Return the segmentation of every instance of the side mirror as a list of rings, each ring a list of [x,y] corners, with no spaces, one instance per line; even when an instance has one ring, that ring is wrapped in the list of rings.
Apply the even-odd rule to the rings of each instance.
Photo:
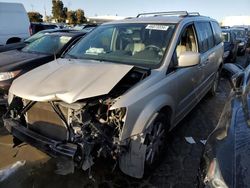
[[[188,67],[198,65],[200,62],[200,54],[196,52],[185,52],[181,53],[178,59],[178,63],[177,67],[179,68],[184,67]]]
[[[223,65],[222,70],[222,76],[229,80],[230,83],[232,88],[236,91],[238,91],[241,87],[243,83],[244,73],[244,68],[236,64],[228,63],[227,63]]]

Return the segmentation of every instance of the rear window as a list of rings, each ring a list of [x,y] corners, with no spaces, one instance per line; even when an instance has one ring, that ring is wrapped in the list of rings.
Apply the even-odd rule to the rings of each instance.
[[[197,29],[199,44],[199,50],[202,54],[203,53],[207,51],[213,47],[214,47],[215,43],[214,44],[214,39],[213,32],[211,26],[209,22],[198,22],[195,24]]]
[[[222,42],[222,36],[221,29],[218,23],[216,22],[211,22],[213,30],[215,42],[216,45]]]

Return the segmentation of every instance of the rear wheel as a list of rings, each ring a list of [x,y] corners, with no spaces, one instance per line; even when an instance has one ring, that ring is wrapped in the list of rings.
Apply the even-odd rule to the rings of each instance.
[[[215,77],[211,88],[209,92],[209,93],[211,96],[215,96],[218,88],[220,77],[220,71],[217,71]]]
[[[145,139],[145,145],[147,146],[146,150],[145,161],[145,173],[148,173],[149,171],[154,169],[159,163],[164,154],[166,143],[167,127],[167,117],[165,114],[161,113],[159,113],[154,122],[150,130]]]

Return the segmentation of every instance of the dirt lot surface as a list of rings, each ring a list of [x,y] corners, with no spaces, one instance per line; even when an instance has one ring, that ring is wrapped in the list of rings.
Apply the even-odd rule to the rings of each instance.
[[[5,130],[2,123],[0,125],[0,187],[9,188],[21,187],[26,188],[55,188],[57,187],[64,188],[71,187],[69,188],[80,187],[85,188],[98,187],[102,188],[139,187],[143,188],[152,187],[177,188],[195,188],[196,176],[199,165],[201,154],[204,146],[203,142],[215,127],[219,118],[230,89],[229,84],[226,80],[221,80],[217,95],[214,97],[206,96],[176,128],[171,133],[168,138],[168,144],[166,154],[159,167],[147,177],[141,180],[134,179],[122,174],[117,167],[112,174],[113,164],[109,161],[99,160],[92,169],[92,173],[94,180],[89,179],[89,173],[77,170],[73,174],[63,175],[59,175],[58,172],[66,172],[67,169],[61,169],[68,164],[64,161],[59,161],[51,158],[34,148],[24,144],[17,148],[12,148],[12,138]],[[244,66],[247,64],[247,56],[238,58],[236,62]],[[190,143],[187,137],[192,137],[194,142]]]

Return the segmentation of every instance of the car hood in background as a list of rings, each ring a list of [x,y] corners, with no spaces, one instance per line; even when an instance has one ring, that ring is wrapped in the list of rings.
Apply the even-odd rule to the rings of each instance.
[[[78,100],[97,96],[102,95],[109,93],[114,86],[133,68],[133,66],[121,64],[117,64],[102,62],[87,60],[78,60],[58,59],[35,69],[21,76],[14,81],[10,89],[10,93],[11,93],[22,98],[34,101],[42,101],[61,100],[67,103],[72,103]]]
[[[0,71],[9,71],[9,69],[11,69],[15,67],[33,60],[36,59],[48,56],[49,55],[44,54],[32,53],[28,53],[16,50],[11,50],[6,52],[0,53]]]

